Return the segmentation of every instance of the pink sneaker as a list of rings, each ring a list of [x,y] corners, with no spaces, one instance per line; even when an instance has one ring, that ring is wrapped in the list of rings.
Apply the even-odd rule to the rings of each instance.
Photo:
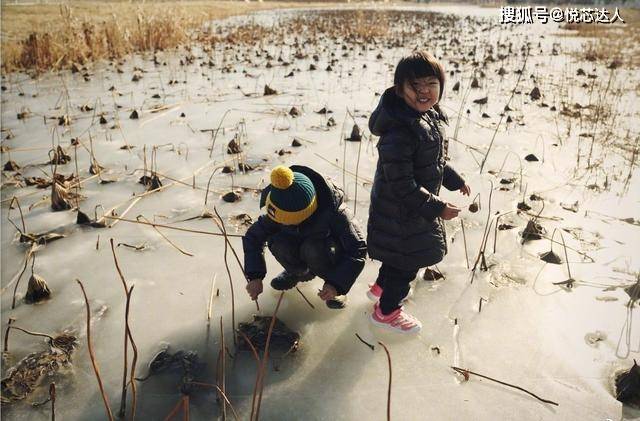
[[[399,333],[408,334],[414,334],[419,332],[422,326],[421,322],[412,316],[404,312],[402,308],[397,309],[388,315],[383,315],[377,303],[374,306],[374,310],[369,318],[373,324]]]
[[[383,290],[377,283],[374,283],[367,292],[367,296],[371,301],[376,302],[379,300],[382,294]]]

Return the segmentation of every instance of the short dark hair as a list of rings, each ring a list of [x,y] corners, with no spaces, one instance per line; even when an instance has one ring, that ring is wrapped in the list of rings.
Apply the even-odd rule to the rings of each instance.
[[[445,81],[445,72],[441,63],[431,54],[425,51],[418,50],[403,58],[399,61],[396,67],[394,77],[394,83],[397,93],[401,90],[405,82],[412,82],[419,78],[429,77],[434,76],[440,81],[440,87],[439,100],[441,99],[444,91]]]

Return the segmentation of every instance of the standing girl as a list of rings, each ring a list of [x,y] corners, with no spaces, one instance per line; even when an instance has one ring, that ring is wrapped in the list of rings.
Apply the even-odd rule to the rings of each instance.
[[[369,126],[371,133],[380,137],[377,147],[379,155],[372,192],[368,226],[368,252],[371,258],[382,262],[376,282],[367,293],[376,303],[370,319],[374,324],[402,333],[417,333],[421,328],[421,322],[403,311],[401,302],[409,292],[409,284],[416,276],[418,269],[439,263],[447,251],[443,220],[450,220],[458,215],[461,209],[437,197],[442,185],[449,190],[459,190],[462,194],[469,195],[470,189],[463,179],[445,160],[446,151],[440,125],[448,121],[437,104],[443,95],[445,80],[444,69],[434,56],[426,52],[418,51],[400,60],[395,70],[394,86],[385,91],[377,107],[370,117]]]

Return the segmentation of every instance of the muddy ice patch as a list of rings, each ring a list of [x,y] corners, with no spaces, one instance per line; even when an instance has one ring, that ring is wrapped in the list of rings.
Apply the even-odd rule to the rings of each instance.
[[[72,355],[78,345],[77,337],[69,333],[64,333],[55,337],[50,337],[47,343],[49,348],[43,351],[33,352],[21,359],[16,365],[9,368],[6,375],[1,382],[1,401],[3,405],[26,399],[39,387],[43,384],[46,378],[51,378],[60,371],[71,366]],[[7,351],[2,355],[6,365],[10,358]]]
[[[239,349],[249,350],[251,346],[250,343],[259,351],[264,351],[266,344],[270,325],[272,321],[272,316],[264,316],[254,315],[252,321],[240,323],[238,329]],[[276,318],[270,340],[270,349],[283,351],[287,353],[296,351],[299,348],[300,334],[292,330],[282,321]]]
[[[604,341],[608,338],[607,337],[606,333],[599,331],[594,331],[596,332],[591,332],[586,334],[584,338],[586,344],[590,346],[591,347],[596,348],[599,346],[600,342]]]
[[[152,377],[165,373],[170,373],[178,378],[176,386],[182,394],[189,394],[198,386],[193,383],[204,382],[208,379],[202,377],[202,374],[207,364],[202,360],[197,351],[180,349],[175,351],[171,350],[169,344],[163,344],[159,352],[154,355],[148,364],[145,376],[134,379],[139,382],[145,382]]]
[[[492,256],[487,259],[487,263],[490,269],[490,274],[486,281],[494,287],[498,288],[517,285],[526,285],[528,282],[533,280],[533,275],[530,273],[531,265],[521,259],[519,263],[516,259],[497,258]]]

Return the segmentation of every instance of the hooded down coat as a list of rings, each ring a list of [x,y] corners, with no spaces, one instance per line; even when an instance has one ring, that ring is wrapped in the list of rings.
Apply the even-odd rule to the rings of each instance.
[[[264,255],[264,247],[267,241],[274,235],[280,232],[285,232],[301,239],[312,238],[326,238],[330,236],[340,245],[341,253],[340,259],[336,266],[330,269],[325,280],[333,286],[340,295],[346,294],[350,289],[364,266],[366,255],[366,243],[351,212],[343,202],[344,192],[315,171],[305,166],[291,165],[291,170],[306,175],[312,182],[315,188],[318,202],[318,208],[311,217],[296,226],[289,226],[280,224],[272,220],[267,215],[261,215],[249,228],[243,238],[243,244],[245,267],[245,274],[248,280],[253,279],[263,279],[267,273]],[[264,206],[270,185],[261,193],[260,208]]]
[[[440,126],[446,118],[432,109],[422,114],[408,106],[403,99],[397,96],[393,87],[384,92],[377,107],[369,119],[369,130],[380,138],[377,147],[379,155],[371,196],[367,242],[369,256],[391,266],[408,270],[412,270],[438,263],[446,253],[446,241],[443,222],[439,217],[446,203],[438,197],[441,185],[450,190],[458,190],[466,184],[461,176],[446,163],[443,151],[443,137]]]

